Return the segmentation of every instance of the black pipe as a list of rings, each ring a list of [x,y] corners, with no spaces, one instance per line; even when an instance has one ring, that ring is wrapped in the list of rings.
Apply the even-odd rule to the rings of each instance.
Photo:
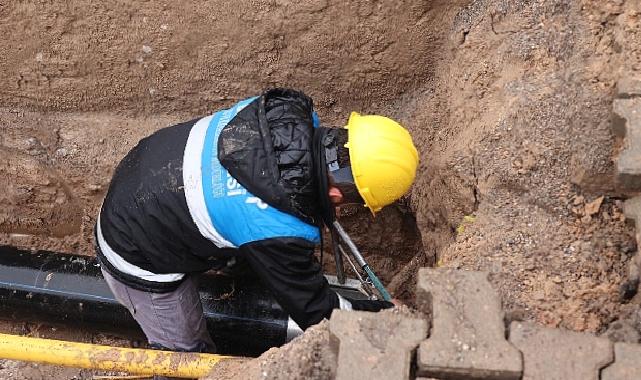
[[[29,252],[6,246],[0,246],[0,313],[17,318],[59,323],[101,325],[110,329],[138,329],[137,325],[127,310],[116,301],[101,274],[99,266],[94,258],[45,251]],[[270,348],[281,345],[297,333],[288,324],[289,318],[267,290],[253,277],[233,277],[207,274],[202,276],[200,283],[200,294],[209,330],[220,353],[236,355],[258,355]],[[335,289],[341,293],[350,292],[349,297],[362,296],[358,291],[347,289]]]

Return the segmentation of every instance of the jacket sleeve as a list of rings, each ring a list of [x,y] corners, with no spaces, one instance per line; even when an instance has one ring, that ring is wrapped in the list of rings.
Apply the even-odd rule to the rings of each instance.
[[[329,317],[334,308],[374,311],[394,307],[391,303],[384,301],[352,300],[340,296],[332,290],[322,273],[320,265],[314,256],[314,244],[306,240],[298,238],[273,238],[244,244],[240,247],[241,253],[261,280],[270,290],[281,306],[303,330]]]

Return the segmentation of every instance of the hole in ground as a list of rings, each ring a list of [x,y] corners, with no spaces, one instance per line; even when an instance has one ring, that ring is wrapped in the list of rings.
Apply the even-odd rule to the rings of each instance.
[[[435,262],[436,251],[424,249],[414,213],[409,206],[409,199],[404,199],[385,208],[373,218],[368,210],[359,206],[342,208],[339,220],[347,232],[354,241],[368,263],[393,296],[412,306],[415,302],[415,293],[416,275],[418,268],[426,266],[433,266]],[[331,236],[327,231],[324,235],[324,243],[323,266],[326,273],[335,274],[336,270],[333,250],[331,246]],[[354,272],[345,260],[345,271],[348,278],[356,278]]]

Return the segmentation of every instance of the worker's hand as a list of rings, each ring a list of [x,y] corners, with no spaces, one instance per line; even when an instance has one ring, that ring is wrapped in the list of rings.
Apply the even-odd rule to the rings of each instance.
[[[397,299],[391,299],[393,300],[389,301],[395,305],[395,307],[399,307],[404,306],[404,303],[401,301]]]

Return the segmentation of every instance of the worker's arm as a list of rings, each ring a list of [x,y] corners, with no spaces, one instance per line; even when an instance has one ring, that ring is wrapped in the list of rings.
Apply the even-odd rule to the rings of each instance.
[[[271,291],[279,303],[297,324],[304,329],[319,322],[325,318],[329,318],[333,309],[337,308],[373,311],[394,307],[392,303],[384,301],[354,300],[341,297],[332,290],[323,275],[320,265],[314,256],[314,243],[298,238],[274,238],[245,244],[240,247],[242,254],[262,281]]]

